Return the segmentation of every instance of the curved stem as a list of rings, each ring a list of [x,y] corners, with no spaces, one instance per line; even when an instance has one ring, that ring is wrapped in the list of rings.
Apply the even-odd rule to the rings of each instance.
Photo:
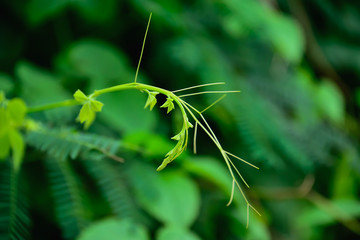
[[[141,91],[145,90],[154,91],[161,93],[173,99],[179,107],[183,116],[186,117],[187,115],[179,97],[170,91],[157,87],[145,84],[139,83],[126,83],[128,84],[123,84],[99,90],[95,90],[90,96],[90,97],[95,98],[103,94],[107,93],[114,92],[131,89],[137,89]],[[55,108],[71,106],[79,105],[82,104],[78,102],[74,99],[68,99],[70,100],[65,100],[60,102],[49,104],[41,106],[33,107],[28,108],[28,113],[36,112],[53,109]]]
[[[151,21],[152,13],[150,13],[150,14],[146,30],[145,35],[143,41],[140,57],[139,59],[137,68],[135,76],[134,83],[136,83],[137,79],[140,66],[142,58],[145,45],[147,35],[149,27]]]
[[[178,134],[183,134],[174,149],[169,152],[163,162],[157,170],[161,170],[169,163],[180,155],[186,148],[188,140],[188,130],[190,123],[188,118],[188,114],[192,117],[195,122],[195,128],[198,124],[216,145],[224,159],[233,180],[233,184],[231,196],[228,205],[230,204],[233,198],[233,193],[235,185],[236,185],[247,205],[247,225],[249,221],[249,208],[250,208],[260,215],[254,207],[249,202],[245,194],[235,176],[233,168],[244,184],[249,187],[245,180],[229,157],[229,155],[238,159],[248,164],[253,167],[259,169],[254,165],[249,163],[233,154],[230,153],[224,150],[212,129],[204,117],[202,113],[219,101],[225,96],[223,96],[201,112],[175,94],[174,92],[161,88],[141,83],[133,82],[96,90],[87,97],[93,100],[103,94],[125,90],[135,89],[150,94],[150,92],[158,92],[172,99],[180,109],[183,119],[183,124],[181,132]],[[28,112],[36,112],[61,107],[77,105],[82,104],[73,99],[37,107],[29,108]],[[199,92],[198,94],[209,93],[218,93],[218,91]],[[186,96],[196,95],[196,93],[191,94],[181,95]],[[236,91],[226,91],[229,92],[238,92]],[[183,89],[184,90],[192,89],[191,88]],[[200,117],[195,116],[197,113]],[[195,136],[196,138],[196,131]]]
[[[137,89],[141,91],[144,90],[155,91],[172,98],[176,103],[179,107],[183,116],[187,116],[187,115],[179,97],[170,91],[165,89],[145,84],[139,83],[130,83],[126,84],[123,84],[103,89],[99,90],[95,90],[93,94],[89,95],[92,97],[97,97],[105,93],[115,92],[118,91],[130,89]]]
[[[81,104],[74,99],[68,99],[70,100],[66,100],[59,102],[45,105],[33,107],[29,107],[27,110],[27,113],[30,113],[43,111],[52,109],[62,107],[67,107],[72,106],[79,105]]]

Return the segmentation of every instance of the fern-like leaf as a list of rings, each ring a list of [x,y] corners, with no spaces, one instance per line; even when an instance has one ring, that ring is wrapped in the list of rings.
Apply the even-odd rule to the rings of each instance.
[[[126,174],[123,174],[123,169],[124,165],[120,168],[118,168],[113,164],[106,159],[102,159],[102,161],[94,161],[90,155],[87,161],[82,161],[88,171],[93,177],[98,185],[100,190],[112,209],[113,212],[120,218],[130,218],[141,221],[143,217],[138,210],[138,207],[136,206],[132,196],[126,183],[128,182],[126,178]]]
[[[270,165],[278,167],[284,166],[289,161],[303,169],[307,169],[311,168],[313,163],[309,161],[304,152],[299,149],[292,138],[287,133],[288,122],[286,122],[281,112],[277,110],[274,106],[269,103],[262,101],[260,97],[250,88],[248,86],[241,96],[236,96],[236,100],[233,100],[234,104],[229,106],[230,110],[234,115],[236,120],[239,133],[247,147],[251,155],[251,159],[256,159],[264,161]]]
[[[1,170],[0,175],[0,239],[19,239],[17,240],[27,239],[29,235],[28,229],[30,224],[30,220],[27,209],[26,199],[22,191],[19,182],[19,172],[15,173],[9,161],[5,161],[7,162],[2,163],[0,167]]]
[[[47,152],[51,156],[57,159],[62,160],[68,159],[69,157],[73,159],[77,158],[80,155],[91,150],[95,150],[100,152],[105,155],[115,160],[120,161],[124,161],[115,155],[120,146],[120,142],[116,140],[94,134],[90,134],[78,133],[72,131],[68,129],[64,130],[49,129],[45,128],[41,128],[34,131],[29,131],[26,137],[26,140],[28,144],[40,150]]]
[[[63,237],[66,239],[74,239],[88,223],[87,214],[81,189],[68,161],[58,160],[60,159],[49,158],[46,162],[50,182],[55,204],[55,209],[57,218],[63,233]]]

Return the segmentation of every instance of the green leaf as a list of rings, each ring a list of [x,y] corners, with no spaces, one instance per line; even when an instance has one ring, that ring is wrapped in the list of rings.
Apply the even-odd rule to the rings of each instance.
[[[55,102],[70,98],[70,95],[61,85],[58,78],[49,73],[30,64],[25,62],[20,62],[16,67],[16,76],[20,79],[22,86],[22,91],[21,95],[24,100],[29,104],[36,105],[47,104],[50,102]]]
[[[171,97],[167,97],[167,99],[165,103],[160,107],[163,108],[167,108],[167,113],[168,113],[174,109],[175,108],[174,106],[173,99]]]
[[[11,91],[14,87],[14,85],[13,81],[10,76],[6,75],[2,73],[0,73],[0,88],[3,92],[7,93]]]
[[[101,96],[102,100],[106,105],[106,106],[99,117],[101,120],[117,131],[125,134],[143,131],[151,131],[154,127],[156,123],[157,115],[152,112],[148,111],[144,111],[143,106],[145,100],[143,95],[132,91],[121,91],[123,92],[111,93]]]
[[[14,239],[23,240],[33,238],[30,236],[32,221],[30,211],[28,203],[29,199],[29,194],[26,194],[26,185],[28,185],[29,181],[21,177],[21,175],[14,171],[13,167],[10,161],[5,162],[0,164],[0,211],[1,215],[0,220],[0,239],[8,239],[6,240]]]
[[[317,206],[313,206],[303,211],[301,215],[297,217],[297,221],[300,226],[315,226],[328,225],[337,221],[334,216],[329,213],[333,210],[330,210],[327,205],[319,205],[321,208]],[[360,202],[356,200],[346,199],[338,199],[336,200],[330,200],[330,202],[336,209],[336,214],[340,214],[341,217],[350,218],[356,218],[360,216]],[[324,210],[328,209],[328,211]]]
[[[297,63],[301,60],[305,47],[305,40],[299,24],[292,19],[278,12],[277,12],[258,1],[246,0],[242,0],[241,2],[234,0],[226,0],[224,4],[228,5],[229,11],[223,18],[223,24],[226,31],[234,37],[242,37],[252,32],[258,35],[267,43],[270,42],[275,50],[288,61],[292,63]]]
[[[113,162],[108,161],[104,160],[100,161],[95,160],[99,158],[93,154],[89,154],[83,159],[87,161],[82,161],[91,176],[96,180],[96,184],[98,185],[99,189],[103,196],[109,204],[111,208],[111,212],[120,219],[128,218],[129,219],[134,220],[134,222],[143,222],[144,218],[144,213],[142,209],[138,206],[137,202],[134,198],[134,193],[129,187],[129,183],[126,179],[123,169],[123,164],[113,164]]]
[[[223,191],[230,194],[230,186],[232,182],[232,179],[228,172],[225,166],[218,160],[214,158],[208,157],[192,157],[192,158],[183,162],[183,167],[188,171],[193,174],[195,174],[213,183],[219,187]]]
[[[180,132],[171,138],[172,139],[178,141],[182,138],[180,137],[184,137],[185,132],[183,131]]]
[[[21,89],[20,97],[26,102],[28,106],[42,105],[62,101],[71,98],[71,96],[63,87],[60,83],[60,79],[51,74],[28,63],[24,62],[20,62],[20,63],[16,65],[16,74],[20,81],[22,86]],[[67,108],[61,108],[49,110],[44,112],[46,117],[51,120],[55,120],[62,123],[66,122],[68,120],[73,119],[73,112],[74,108],[65,107]]]
[[[193,128],[193,126],[189,120],[187,118],[186,124],[187,128]]]
[[[82,91],[78,89],[73,95],[76,101],[83,104],[79,114],[78,119],[81,123],[85,123],[85,129],[89,129],[88,128],[92,123],[95,119],[96,114],[95,113],[95,112],[99,112],[101,111],[104,104],[99,101],[95,100],[91,97],[87,97]]]
[[[79,119],[80,123],[84,123],[84,128],[87,129],[88,129],[95,119],[96,114],[95,113],[91,108],[91,107],[90,103],[85,103],[80,110],[79,116],[78,117],[78,121]]]
[[[82,183],[74,171],[72,166],[72,162],[67,159],[57,159],[50,155],[46,160],[46,172],[48,175],[48,183],[50,186],[53,197],[53,208],[55,211],[56,221],[61,230],[62,239],[75,239],[79,234],[89,223],[90,210],[87,204],[87,195],[83,190]]]
[[[144,154],[144,156],[152,158],[157,157],[162,157],[166,154],[169,149],[173,148],[173,143],[168,139],[162,135],[150,133],[148,132],[136,132],[126,135],[124,138],[124,144],[130,146],[136,146],[136,148],[140,148],[141,150]]]
[[[41,151],[46,152],[48,155],[60,160],[60,161],[64,161],[69,158],[76,159],[89,153],[97,151],[111,158],[114,158],[117,151],[120,147],[122,143],[117,140],[99,135],[94,134],[73,132],[73,129],[50,129],[43,127],[39,127],[35,129],[27,131],[26,142],[30,145]]]
[[[0,106],[0,136],[4,135],[8,130],[9,128],[9,121],[8,114],[5,108],[1,108]]]
[[[158,231],[157,233],[156,240],[201,240],[201,238],[199,237],[194,233],[190,231],[190,230],[175,226],[166,226]]]
[[[4,92],[1,90],[0,93],[0,105],[6,98]]]
[[[115,218],[108,218],[94,223],[84,230],[76,240],[119,240],[119,239],[124,240],[149,240],[148,234],[145,228],[140,225],[135,223],[128,219],[124,219],[120,220]]]
[[[16,129],[11,129],[9,132],[9,137],[11,149],[12,151],[13,163],[15,171],[19,170],[20,167],[22,162],[25,148],[24,141],[22,136],[19,131],[15,130]]]
[[[102,102],[95,100],[91,99],[90,102],[90,107],[92,111],[97,112],[101,112],[102,108],[104,104]]]
[[[305,42],[303,34],[300,27],[294,20],[290,18],[277,13],[272,12],[269,16],[266,23],[266,28],[265,32],[272,43],[276,51],[281,55],[287,60],[292,63],[297,63],[301,60],[305,47]]]
[[[341,198],[357,200],[358,196],[358,186],[356,183],[356,178],[357,180],[356,174],[354,168],[350,167],[348,167],[352,165],[349,163],[352,156],[349,154],[344,154],[342,158],[337,162],[336,168],[334,168],[335,171],[334,176],[332,180],[333,181],[331,191],[332,189],[332,198],[335,199],[343,199]]]
[[[318,88],[317,94],[316,98],[318,107],[321,113],[327,118],[334,122],[339,124],[343,122],[345,117],[345,103],[344,98],[341,92],[337,86],[332,82],[328,80],[323,80]]]
[[[95,87],[95,89],[89,89],[93,90],[100,87],[107,87],[110,82],[117,78],[118,84],[120,79],[124,82],[129,82],[129,79],[133,79],[134,73],[129,71],[130,69],[128,61],[123,53],[109,44],[100,41],[90,40],[77,42],[59,56],[57,62],[58,67],[67,72],[71,72],[81,77],[88,77],[94,83],[100,81]]]
[[[0,160],[5,160],[6,158],[9,154],[10,148],[10,144],[8,134],[4,134],[0,136]]]
[[[24,120],[26,114],[27,108],[24,101],[22,99],[16,98],[9,101],[7,106],[7,110],[9,114],[10,120],[11,122],[15,123],[15,126],[21,126]]]
[[[157,102],[156,95],[160,93],[157,92],[148,92],[148,97],[145,105],[144,108],[145,110],[149,105],[150,109],[151,110],[152,110],[154,106],[155,106]]]
[[[82,91],[78,89],[74,94],[73,96],[77,102],[78,101],[80,103],[84,103],[84,102],[89,100],[89,96],[88,98]]]
[[[65,52],[59,57],[57,63],[58,67],[64,71],[73,75],[89,79],[90,83],[89,91],[91,91],[132,81],[134,77],[135,70],[129,64],[127,59],[123,53],[114,47],[100,41],[88,40],[75,43]],[[156,115],[148,111],[143,110],[143,105],[146,100],[143,95],[132,91],[123,91],[119,92],[105,94],[101,96],[101,101],[106,104],[106,108],[103,109],[99,119],[116,131],[122,133],[127,133],[139,131],[145,131],[153,129],[156,123]]]
[[[95,119],[96,115],[95,112],[100,112],[104,104],[98,101],[91,99],[89,99],[82,107],[79,114],[78,119],[80,122],[81,123],[85,123],[84,128],[87,129],[88,129]],[[80,97],[78,96],[82,94],[81,93],[77,95],[78,99],[83,99],[81,95]]]
[[[173,225],[187,227],[193,223],[199,213],[200,201],[199,191],[195,183],[190,178],[183,174],[178,172],[165,172],[161,174],[157,174],[152,168],[147,167],[143,164],[138,163],[133,165],[130,172],[137,198],[146,211],[159,220],[168,225]]]

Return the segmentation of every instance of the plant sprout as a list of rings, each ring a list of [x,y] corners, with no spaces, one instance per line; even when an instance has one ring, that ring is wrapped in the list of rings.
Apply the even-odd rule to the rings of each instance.
[[[214,143],[220,152],[224,160],[232,178],[232,185],[230,199],[227,206],[233,201],[235,185],[239,190],[247,205],[247,228],[249,223],[249,210],[250,208],[260,215],[260,214],[250,203],[240,185],[237,179],[237,175],[245,185],[249,188],[249,186],[231,159],[234,158],[243,162],[254,168],[259,169],[258,167],[229,152],[224,150],[218,139],[203,115],[203,113],[224,98],[226,93],[236,93],[240,91],[203,91],[179,95],[177,93],[199,88],[210,86],[225,84],[224,82],[219,82],[203,84],[172,91],[150,85],[136,82],[138,75],[147,35],[151,19],[152,14],[150,14],[142,46],[140,57],[138,63],[134,81],[129,83],[114,86],[107,88],[96,90],[89,95],[85,95],[81,90],[77,90],[74,94],[74,99],[67,100],[60,102],[46,105],[38,107],[28,108],[28,113],[40,111],[60,107],[78,105],[82,105],[80,112],[77,119],[81,123],[83,123],[85,129],[89,128],[95,119],[97,112],[101,112],[104,104],[95,99],[103,94],[131,89],[136,89],[149,95],[144,107],[151,110],[157,105],[157,95],[161,94],[166,96],[166,101],[159,107],[166,108],[168,113],[177,108],[180,110],[182,117],[182,129],[171,138],[178,142],[165,156],[165,158],[156,171],[162,170],[170,163],[183,153],[183,151],[187,148],[189,135],[189,128],[194,128],[194,153],[196,153],[196,139],[198,127],[201,127]],[[197,110],[197,109],[184,100],[183,98],[203,94],[224,94],[214,102],[202,111]],[[189,117],[194,121],[195,127],[192,124]]]

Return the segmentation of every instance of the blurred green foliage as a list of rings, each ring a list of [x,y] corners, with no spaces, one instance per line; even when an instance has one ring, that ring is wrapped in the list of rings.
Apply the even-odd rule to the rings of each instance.
[[[5,157],[10,150],[16,161],[9,157],[0,161],[0,239],[140,239],[174,240],[221,239],[358,239],[360,234],[360,202],[359,198],[360,172],[359,144],[360,74],[359,47],[360,33],[360,3],[317,0],[311,1],[210,0],[188,1],[144,0],[121,1],[108,0],[4,0],[0,4],[0,89],[10,101],[5,109],[4,97],[0,96],[0,156]],[[232,94],[204,113],[224,146],[230,151],[261,167],[258,172],[241,163],[235,163],[251,186],[246,192],[251,202],[261,213],[262,217],[250,212],[250,227],[246,230],[246,205],[237,191],[232,205],[226,207],[231,189],[231,179],[221,157],[205,134],[198,132],[197,155],[192,154],[191,147],[162,172],[155,171],[165,154],[174,144],[170,139],[179,129],[180,119],[176,108],[168,116],[165,109],[144,110],[146,96],[133,90],[99,96],[105,107],[86,133],[75,120],[80,107],[61,108],[26,115],[35,121],[26,123],[29,129],[19,131],[19,124],[24,121],[24,114],[4,113],[14,108],[23,113],[25,108],[69,99],[78,88],[87,94],[94,90],[133,81],[148,16],[151,11],[153,15],[138,81],[173,90],[204,83],[226,82],[226,86],[216,86],[217,90],[241,90],[240,94]],[[217,98],[213,94],[186,98],[197,108],[204,109]],[[14,167],[23,153],[23,162],[18,171]]]

